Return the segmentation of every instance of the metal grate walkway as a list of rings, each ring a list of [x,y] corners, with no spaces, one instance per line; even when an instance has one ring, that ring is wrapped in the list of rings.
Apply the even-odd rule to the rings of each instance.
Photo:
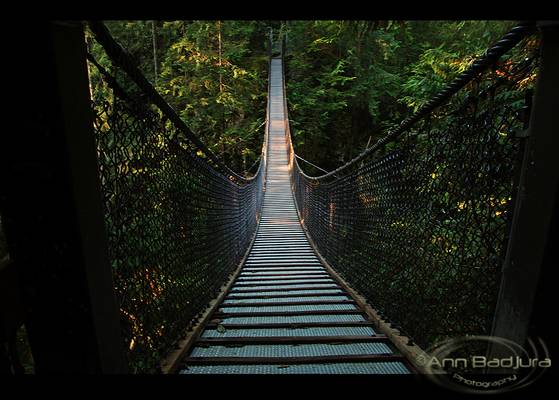
[[[253,246],[245,263],[223,301],[191,348],[187,357],[183,360],[180,373],[187,374],[403,374],[410,373],[405,360],[386,337],[375,332],[372,321],[321,263],[307,240],[298,218],[290,185],[284,123],[282,68],[281,58],[273,58],[271,65],[268,173],[261,220]]]

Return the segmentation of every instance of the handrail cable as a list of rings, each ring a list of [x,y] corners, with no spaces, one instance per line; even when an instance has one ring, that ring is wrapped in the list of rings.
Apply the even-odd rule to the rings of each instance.
[[[309,161],[304,159],[298,155],[296,154],[295,153],[295,157],[304,162],[312,166],[317,169],[326,173],[330,173],[328,171],[314,164]]]

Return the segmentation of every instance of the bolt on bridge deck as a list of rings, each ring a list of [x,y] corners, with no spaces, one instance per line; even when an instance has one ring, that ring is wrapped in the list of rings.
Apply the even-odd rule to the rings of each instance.
[[[351,294],[346,291],[335,276],[324,267],[311,246],[300,223],[291,189],[285,135],[284,89],[281,57],[271,60],[271,78],[269,98],[269,145],[267,182],[259,228],[250,252],[239,274],[201,334],[193,344],[187,357],[182,360],[180,373],[185,374],[405,374],[411,372],[408,363],[386,336],[375,331],[373,323]]]

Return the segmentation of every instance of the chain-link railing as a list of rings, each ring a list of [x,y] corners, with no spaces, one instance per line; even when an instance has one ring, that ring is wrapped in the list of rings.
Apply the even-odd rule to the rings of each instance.
[[[222,164],[190,131],[132,64],[128,55],[114,40],[102,24],[90,22],[89,26],[106,57],[111,60],[111,67],[104,69],[92,54],[88,54],[100,178],[107,235],[117,298],[120,307],[122,332],[127,350],[130,370],[134,372],[152,372],[158,370],[159,362],[175,345],[218,292],[243,257],[256,230],[265,181],[267,141],[265,137],[259,167],[252,178],[244,178],[234,173]]]
[[[292,149],[288,121],[286,127],[293,187],[300,216],[314,243],[325,259],[389,321],[423,347],[428,347],[440,339],[463,334],[489,334],[500,283],[500,275],[506,251],[524,131],[529,113],[529,101],[538,59],[538,38],[534,33],[534,24],[527,23],[517,26],[423,108],[358,157],[335,171],[319,177],[309,177],[301,169]]]

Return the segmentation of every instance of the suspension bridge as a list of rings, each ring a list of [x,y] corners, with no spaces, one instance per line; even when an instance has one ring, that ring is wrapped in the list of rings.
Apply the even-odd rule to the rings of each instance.
[[[288,148],[285,129],[284,88],[281,58],[273,58],[271,62],[269,102],[269,134],[268,170],[261,217],[254,242],[243,266],[213,318],[212,328],[206,328],[194,345],[188,357],[184,361],[183,373],[380,373],[408,373],[403,357],[395,355],[387,338],[373,331],[373,324],[335,277],[323,266],[306,238],[300,223],[291,189],[288,167]]]
[[[19,262],[20,278],[33,294],[28,301],[30,333],[37,371],[136,372],[195,374],[412,374],[423,371],[414,359],[438,341],[450,336],[495,334],[521,342],[525,336],[539,274],[522,266],[543,260],[545,239],[521,254],[520,245],[547,230],[554,200],[549,188],[557,183],[557,161],[552,158],[555,95],[548,90],[557,83],[557,27],[520,22],[430,101],[360,155],[334,171],[313,178],[302,170],[292,142],[287,106],[285,37],[270,42],[267,114],[259,167],[252,176],[239,175],[224,164],[191,130],[148,81],[102,23],[91,21],[86,26],[113,66],[108,70],[84,45],[82,24],[62,24],[51,29],[52,76],[63,77],[50,87],[63,99],[51,106],[67,132],[63,138],[67,150],[52,169],[52,176],[73,184],[65,187],[33,178],[37,190],[48,184],[75,204],[48,202],[35,212],[69,215],[69,226],[47,218],[29,239],[30,220],[18,218],[15,203],[29,204],[30,188],[10,180],[15,197],[6,196],[3,206],[7,236],[57,251],[29,252],[24,245],[12,247],[10,256]],[[536,93],[522,86],[537,75]],[[77,355],[71,349],[80,342],[88,356]],[[520,46],[528,57],[513,57]],[[511,51],[505,68],[498,62]],[[46,122],[30,121],[30,130]],[[54,316],[46,312],[64,303]]]

